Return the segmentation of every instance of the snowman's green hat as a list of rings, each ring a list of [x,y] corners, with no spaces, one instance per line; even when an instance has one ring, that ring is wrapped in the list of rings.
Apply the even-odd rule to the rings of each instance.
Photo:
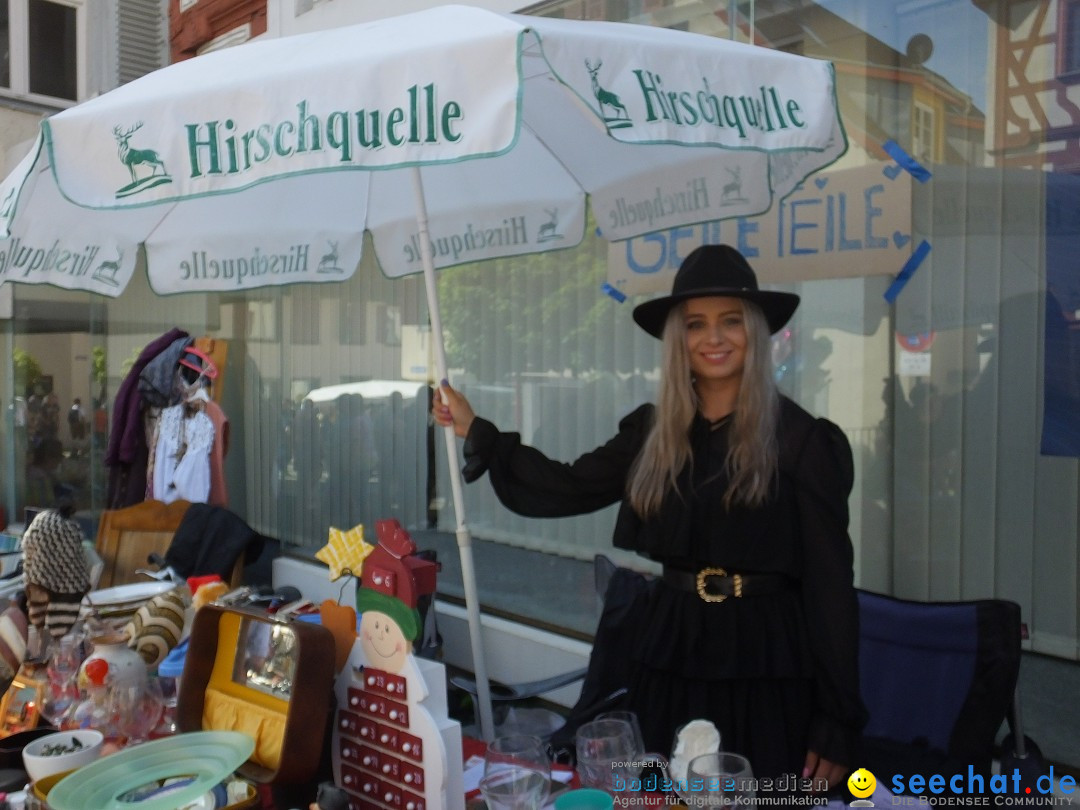
[[[414,641],[419,637],[420,623],[420,616],[418,610],[408,607],[402,600],[369,588],[362,587],[357,589],[356,604],[358,612],[377,611],[386,614],[399,626],[405,638],[410,641]]]

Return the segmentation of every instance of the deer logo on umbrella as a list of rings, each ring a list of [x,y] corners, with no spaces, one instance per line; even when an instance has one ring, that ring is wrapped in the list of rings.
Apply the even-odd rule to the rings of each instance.
[[[337,242],[328,241],[330,248],[329,252],[322,256],[318,265],[316,273],[339,273],[343,272],[342,268],[338,266],[339,255]]]
[[[129,170],[131,182],[116,191],[116,197],[125,197],[164,183],[172,181],[160,156],[155,150],[133,148],[130,144],[130,137],[144,125],[140,120],[133,126],[125,130],[118,125],[112,130],[118,145],[118,158]],[[149,167],[150,173],[146,174],[145,169],[136,170],[137,165]]]
[[[735,166],[734,168],[724,167],[730,177],[729,181],[723,184],[721,196],[721,205],[730,205],[747,201],[742,192],[741,167]]]
[[[558,230],[558,208],[552,209],[545,208],[545,212],[549,215],[549,220],[542,223],[538,230],[537,242],[540,243],[552,240],[564,239],[563,235]]]
[[[117,249],[117,258],[114,260],[102,261],[93,272],[92,278],[98,282],[113,287],[119,287],[120,283],[116,276],[120,269],[124,254],[122,250]]]
[[[593,93],[599,105],[601,115],[609,129],[623,128],[632,126],[628,111],[617,95],[600,85],[597,74],[602,64],[602,60],[598,60],[594,66],[589,59],[585,59],[585,65],[590,76]]]

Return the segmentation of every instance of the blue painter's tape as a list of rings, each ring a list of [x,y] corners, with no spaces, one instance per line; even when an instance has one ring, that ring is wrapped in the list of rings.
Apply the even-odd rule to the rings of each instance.
[[[606,281],[601,286],[601,290],[619,303],[623,303],[627,298],[626,294],[616,288]]]
[[[930,244],[924,239],[912,253],[896,278],[883,295],[885,299],[890,304],[894,303],[899,294],[929,253],[931,249]]]
[[[907,171],[920,182],[924,183],[931,179],[932,173],[916,160],[912,157],[897,143],[893,140],[889,140],[882,144],[882,148],[904,169]]]

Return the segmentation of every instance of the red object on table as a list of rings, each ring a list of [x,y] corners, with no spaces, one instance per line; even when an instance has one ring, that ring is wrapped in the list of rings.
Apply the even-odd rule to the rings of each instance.
[[[213,574],[211,575],[192,576],[187,578],[187,583],[193,595],[203,584],[223,581],[219,575]]]

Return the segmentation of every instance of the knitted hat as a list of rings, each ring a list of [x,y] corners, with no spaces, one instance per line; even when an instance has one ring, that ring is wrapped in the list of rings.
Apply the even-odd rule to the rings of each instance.
[[[49,509],[39,513],[31,522],[22,537],[23,559],[26,581],[40,586],[54,593],[69,594],[85,594],[90,588],[88,565],[82,545],[84,537],[79,525],[76,521],[63,517],[57,509]]]

